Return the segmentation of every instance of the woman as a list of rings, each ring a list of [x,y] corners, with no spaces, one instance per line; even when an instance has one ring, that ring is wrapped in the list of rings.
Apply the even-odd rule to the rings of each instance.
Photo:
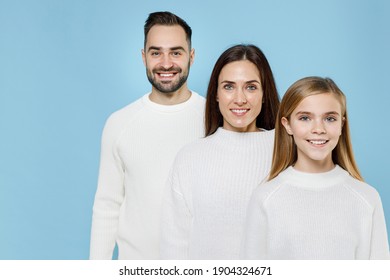
[[[253,45],[237,45],[228,49],[220,56],[215,65],[209,83],[206,100],[205,123],[206,137],[183,148],[178,154],[172,167],[168,182],[167,194],[163,208],[161,248],[161,257],[165,259],[238,259],[247,205],[252,191],[269,173],[272,156],[275,120],[279,104],[279,100],[271,69],[266,58],[260,49]]]
[[[295,82],[287,91],[282,100],[275,130],[275,145],[270,180],[256,189],[250,202],[243,246],[243,257],[251,259],[389,259],[389,249],[384,214],[380,197],[376,190],[364,182],[355,161],[351,144],[345,96],[330,78],[308,77]]]

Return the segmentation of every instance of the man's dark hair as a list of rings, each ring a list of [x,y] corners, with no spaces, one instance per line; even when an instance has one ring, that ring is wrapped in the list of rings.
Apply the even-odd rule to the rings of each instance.
[[[155,25],[159,25],[172,26],[177,25],[181,26],[184,30],[186,34],[186,39],[188,42],[190,50],[191,48],[191,41],[192,31],[190,26],[182,19],[174,14],[170,12],[164,11],[166,12],[156,12],[149,14],[149,15],[145,22],[144,29],[144,47],[146,47],[147,40],[147,36],[151,28]]]

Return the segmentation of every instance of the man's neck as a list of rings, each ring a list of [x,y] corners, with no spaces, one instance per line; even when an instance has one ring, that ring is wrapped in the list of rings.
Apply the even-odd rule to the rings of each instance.
[[[170,93],[163,93],[159,91],[154,88],[153,87],[152,92],[149,96],[149,99],[153,102],[162,105],[176,105],[185,102],[190,98],[192,93],[191,92],[187,87],[183,88],[182,88],[177,91]]]

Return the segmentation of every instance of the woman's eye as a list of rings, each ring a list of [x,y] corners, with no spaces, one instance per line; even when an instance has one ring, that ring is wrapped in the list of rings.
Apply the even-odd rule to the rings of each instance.
[[[222,87],[226,90],[232,90],[233,88],[234,87],[230,84],[226,84]]]
[[[249,85],[248,84],[247,89],[252,91],[257,90],[257,86],[255,85]]]

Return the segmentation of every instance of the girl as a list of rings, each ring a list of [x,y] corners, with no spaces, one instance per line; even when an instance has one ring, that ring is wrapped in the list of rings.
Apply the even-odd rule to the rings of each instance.
[[[363,181],[355,162],[351,144],[345,96],[330,78],[308,77],[295,82],[287,91],[282,100],[275,129],[275,147],[269,181],[254,190],[249,206],[242,252],[244,258],[256,259],[389,259],[389,249],[383,210],[380,198],[376,190]]]
[[[272,72],[266,58],[258,47],[251,45],[236,45],[226,50],[216,62],[210,80],[207,93],[205,119],[206,137],[185,147],[179,152],[173,165],[169,179],[166,200],[163,209],[161,249],[161,257],[167,259],[238,259],[247,205],[251,194],[256,185],[268,175],[271,165],[275,122],[279,100]]]

